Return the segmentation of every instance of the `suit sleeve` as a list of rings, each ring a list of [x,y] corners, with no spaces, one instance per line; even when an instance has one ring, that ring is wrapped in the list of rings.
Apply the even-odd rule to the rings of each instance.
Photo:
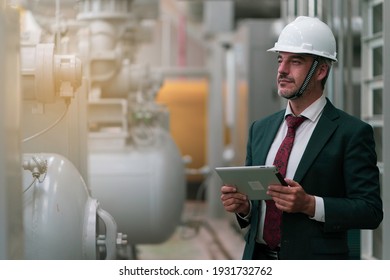
[[[357,228],[362,229],[374,229],[378,227],[383,218],[382,200],[380,194],[379,171],[377,165],[377,159],[375,149],[375,144],[372,127],[366,124],[353,127],[354,133],[350,134],[344,153],[343,174],[344,182],[339,182],[345,185],[345,197],[324,197],[325,215],[325,231],[337,231]]]

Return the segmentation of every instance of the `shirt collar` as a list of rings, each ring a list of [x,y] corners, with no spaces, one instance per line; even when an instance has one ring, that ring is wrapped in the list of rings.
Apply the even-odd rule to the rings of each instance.
[[[300,115],[305,117],[313,122],[314,122],[318,119],[322,112],[326,104],[326,99],[324,95],[324,94],[303,111]],[[289,104],[289,102],[288,101],[285,114],[285,118],[288,115],[293,114]]]

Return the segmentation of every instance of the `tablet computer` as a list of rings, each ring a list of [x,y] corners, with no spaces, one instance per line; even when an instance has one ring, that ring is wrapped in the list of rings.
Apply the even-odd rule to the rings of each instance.
[[[283,178],[275,166],[237,166],[235,167],[216,167],[215,170],[221,179],[224,185],[228,185],[235,186],[239,192],[246,194],[250,200],[268,200],[272,198],[266,194],[268,186],[272,184],[278,184],[287,185]]]

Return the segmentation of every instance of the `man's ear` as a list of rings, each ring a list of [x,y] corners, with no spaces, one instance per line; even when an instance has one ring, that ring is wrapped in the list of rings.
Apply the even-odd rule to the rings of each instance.
[[[320,80],[322,80],[327,76],[330,69],[330,66],[329,65],[325,63],[321,63],[318,67],[317,75],[317,79]]]

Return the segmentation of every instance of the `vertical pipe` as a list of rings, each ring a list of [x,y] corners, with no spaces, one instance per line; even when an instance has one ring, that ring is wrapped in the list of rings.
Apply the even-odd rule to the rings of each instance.
[[[219,41],[214,39],[211,43],[210,61],[210,77],[211,75],[208,98],[208,108],[207,153],[208,165],[211,171],[210,179],[208,183],[207,193],[206,193],[208,205],[208,215],[213,218],[218,218],[223,216],[224,212],[220,198],[220,191],[221,181],[216,176],[214,172],[214,168],[223,164],[223,150],[224,144],[223,137],[224,133],[223,112],[223,94],[223,75],[224,53]]]
[[[343,54],[346,58],[346,86],[345,92],[346,92],[345,97],[346,101],[345,103],[346,111],[352,114],[354,113],[353,90],[353,77],[352,73],[353,69],[353,41],[352,18],[352,7],[351,0],[347,0],[349,1],[344,1],[346,6],[346,17],[347,15],[346,21],[347,25],[346,30],[346,50],[344,54]]]
[[[323,1],[321,0],[315,0],[317,1],[316,8],[317,11],[315,12],[317,13],[316,16],[321,19],[323,20],[324,15],[323,14]]]
[[[344,46],[345,48],[344,40],[345,36],[344,31],[345,33],[344,20],[344,0],[338,0],[338,12],[339,10],[338,17],[339,21],[338,36],[338,54],[340,54],[338,58],[338,67],[339,73],[338,71],[339,76],[338,85],[337,96],[335,96],[336,100],[336,104],[339,108],[344,109],[345,109],[344,100],[344,73],[345,69],[344,60],[344,56],[346,55]]]
[[[180,67],[185,67],[187,63],[186,62],[187,48],[186,43],[187,45],[186,38],[186,20],[185,15],[181,14],[179,19],[178,28],[178,57],[177,59],[179,68]]]
[[[20,259],[24,257],[23,248],[24,241],[23,234],[22,194],[20,138],[20,82],[19,78],[20,72],[18,61],[19,53],[19,46],[20,34],[18,13],[6,7],[6,1],[2,0],[0,4],[0,40],[2,43],[0,50],[0,91],[0,155],[0,259]]]
[[[56,50],[57,48],[57,51],[60,46],[61,42],[60,17],[60,0],[56,0],[55,5],[56,6],[55,9],[56,24],[55,37],[56,42],[55,40]]]
[[[365,43],[365,38],[368,34],[369,16],[369,12],[368,1],[362,1],[362,17],[363,21],[362,36],[361,40],[362,44],[361,57],[361,65],[368,65],[368,47],[366,41]],[[372,257],[373,253],[372,239],[373,235],[371,230],[361,230],[361,259],[368,259]],[[367,92],[367,85],[365,82],[368,76],[368,67],[362,67],[361,70],[362,81],[361,82],[361,116],[362,119],[366,119],[368,115],[367,114],[367,107],[366,96],[365,92]],[[384,142],[384,147],[386,144]]]
[[[289,15],[288,10],[289,0],[281,0],[281,9],[280,7],[281,13],[281,18],[283,19],[287,19],[288,15]]]
[[[226,76],[227,89],[225,117],[226,123],[229,128],[233,128],[236,117],[236,106],[237,102],[236,98],[237,94],[237,83],[235,67],[236,67],[234,50],[233,46],[228,46],[226,54],[226,72],[227,78]]]
[[[224,66],[226,62],[224,46],[227,40],[223,38],[228,33],[232,32],[234,7],[233,1],[206,1],[204,7],[204,20],[205,28],[212,37],[210,41],[209,62],[208,67],[210,71],[210,76],[208,100],[208,114],[207,118],[208,122],[207,137],[207,157],[208,163],[211,173],[207,185],[208,186],[206,195],[208,204],[208,215],[215,218],[223,217],[225,213],[220,198],[220,189],[222,182],[217,176],[214,171],[215,167],[223,165],[224,139],[224,135],[225,129],[223,119],[223,100]]]
[[[309,0],[298,0],[298,10],[297,8],[298,13],[297,16],[307,16],[308,14],[308,3],[307,1]]]
[[[326,90],[327,96],[333,103],[334,101],[334,90],[335,86],[334,79],[334,66],[333,66],[330,72],[328,77]],[[334,15],[333,10],[334,6],[333,4],[334,0],[331,0],[327,1],[327,5],[328,4],[325,10],[328,11],[328,15],[323,14],[323,17],[327,19],[327,22],[332,31],[334,32]],[[338,53],[338,48],[337,51]]]
[[[316,9],[316,4],[317,0],[308,0],[307,7],[308,5],[308,16],[312,17],[316,17],[317,16]]]
[[[236,60],[234,46],[229,44],[227,48],[226,57],[226,77],[227,91],[225,111],[225,117],[227,128],[229,129],[230,141],[227,148],[230,153],[224,155],[228,155],[228,157],[225,156],[225,160],[232,162],[234,161],[236,157],[235,155],[238,147],[237,134],[238,111],[239,101],[239,96],[237,83]]]
[[[383,68],[384,66],[383,73],[384,82],[383,95],[383,118],[384,122],[383,131],[383,162],[388,163],[390,162],[390,141],[385,139],[390,139],[390,111],[386,108],[390,108],[390,97],[388,93],[390,92],[390,47],[383,47]],[[390,242],[387,241],[387,237],[390,236],[390,215],[385,215],[382,224],[382,240],[378,240],[379,244],[383,244],[382,255],[383,260],[390,260]],[[390,172],[389,165],[384,164],[382,191],[382,197],[384,205],[384,213],[390,213],[390,189],[387,187],[390,183]],[[390,13],[390,1],[383,1],[383,10],[382,15],[383,19],[383,23],[384,46],[390,46],[390,28],[387,17]]]
[[[162,36],[161,41],[162,47],[161,56],[162,66],[165,67],[170,67],[171,65],[171,41],[172,37],[171,32],[171,21],[170,17],[166,14],[162,14]]]

